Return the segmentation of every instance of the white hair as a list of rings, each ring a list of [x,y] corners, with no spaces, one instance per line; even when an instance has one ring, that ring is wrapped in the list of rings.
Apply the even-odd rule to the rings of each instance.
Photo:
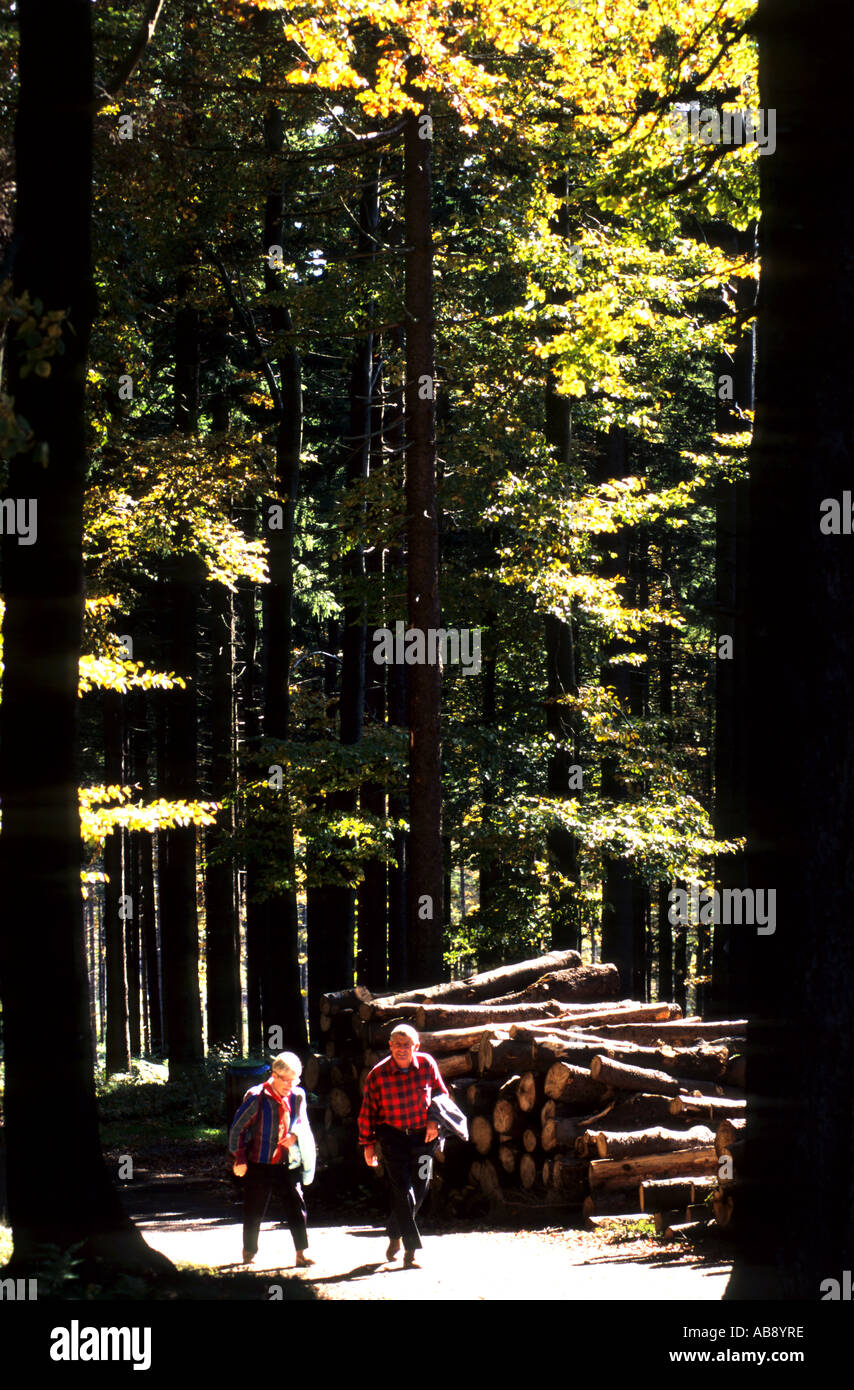
[[[274,1072],[281,1073],[283,1072],[291,1076],[296,1080],[300,1077],[302,1068],[301,1062],[298,1056],[291,1052],[282,1052],[273,1058],[271,1065]]]

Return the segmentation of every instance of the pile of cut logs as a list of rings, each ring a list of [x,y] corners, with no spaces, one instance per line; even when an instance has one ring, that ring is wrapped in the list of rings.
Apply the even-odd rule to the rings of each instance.
[[[618,970],[611,964],[583,964],[579,953],[565,950],[451,983],[374,998],[362,986],[321,996],[321,1030],[326,1036],[325,1054],[307,1057],[302,1084],[320,1100],[313,1114],[321,1157],[329,1164],[349,1162],[357,1155],[356,1119],[366,1074],[388,1051],[388,1039],[396,1023],[409,1022],[420,1034],[422,1050],[434,1056],[454,1098],[469,1118],[470,1143],[448,1139],[436,1169],[433,1188],[457,1211],[484,1195],[495,1204],[542,1202],[580,1208],[590,1225],[653,1214],[658,1229],[684,1228],[712,1216],[712,1190],[715,1215],[725,1225],[733,1210],[726,1163],[720,1167],[744,1121],[744,1020],[711,1023],[682,1016],[678,1005],[621,1000]]]

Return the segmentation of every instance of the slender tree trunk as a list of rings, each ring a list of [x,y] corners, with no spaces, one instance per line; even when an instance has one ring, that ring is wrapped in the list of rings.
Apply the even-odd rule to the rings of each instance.
[[[345,596],[342,641],[341,690],[339,709],[340,742],[345,746],[361,743],[364,716],[366,640],[364,589],[365,562],[361,546],[345,555],[342,566]],[[348,490],[360,487],[369,474],[371,432],[374,336],[364,331],[355,341],[351,363],[349,433],[344,445],[346,455],[345,476]],[[341,885],[326,886],[326,931],[330,956],[335,968],[334,980],[352,978],[355,948],[356,891]],[[368,270],[375,256],[378,221],[378,174],[376,170],[365,181],[360,202],[358,252],[361,267]],[[352,814],[357,810],[354,792],[335,791],[327,798],[327,810]]]
[[[388,975],[386,910],[387,890],[387,872],[385,863],[378,859],[369,859],[364,866],[364,879],[357,892],[358,931],[357,981],[377,994],[385,989]],[[372,372],[373,396],[370,415],[370,474],[377,474],[382,467],[383,409],[380,398],[383,376],[379,340],[375,339]],[[385,668],[374,662],[367,650],[365,656],[365,719],[369,726],[380,727],[385,720]],[[383,820],[386,814],[386,794],[382,785],[369,781],[360,790],[360,810]],[[375,544],[365,558],[365,568],[377,593],[382,584],[382,548]]]
[[[256,1055],[262,1051],[261,978],[263,946],[263,906],[256,897],[259,866],[251,855],[246,862],[246,971],[247,993],[247,1043],[249,1052]],[[258,641],[255,585],[248,581],[240,583],[239,604],[242,619],[243,644],[242,649],[243,671],[241,683],[241,704],[244,746],[247,752],[255,751],[260,741],[261,731],[260,694],[261,677],[257,656]],[[256,764],[249,763],[246,774],[249,780],[257,780],[263,773]],[[256,529],[253,515],[249,528],[253,538]]]
[[[217,825],[205,831],[205,863],[207,1028],[208,1046],[241,1041],[240,947],[235,868],[229,852],[234,832],[233,807],[227,806],[218,813]],[[234,785],[235,761],[233,660],[234,646],[234,618],[232,594],[223,585],[214,584],[211,591],[209,621],[211,656],[210,694],[211,744],[209,787],[211,798],[220,802],[230,795]]]
[[[714,822],[716,837],[730,840],[744,835],[746,827],[746,787],[744,783],[746,756],[744,720],[746,537],[747,482],[719,483],[715,497],[716,637],[714,767]],[[716,367],[715,426],[718,435],[745,432],[753,406],[754,335],[752,331],[743,335],[732,358],[720,356]],[[744,995],[743,977],[732,965],[732,928],[723,922],[713,928],[712,981],[708,1003],[711,1016],[737,1018],[749,1002]],[[745,874],[744,855],[721,856],[716,863],[716,885],[720,890],[742,888]],[[740,234],[727,227],[716,239],[731,255],[754,251],[756,230],[754,225]],[[754,282],[740,279],[736,284],[735,305],[742,311],[752,306],[755,296]],[[726,636],[732,639],[731,655],[724,655],[728,649],[720,640]]]
[[[2,555],[5,605],[3,699],[0,708],[0,873],[5,900],[0,977],[3,1005],[8,1209],[18,1269],[36,1263],[38,1246],[82,1244],[83,1257],[99,1256],[124,1267],[163,1268],[168,1262],[148,1249],[129,1221],[102,1162],[93,1081],[80,875],[81,855],[77,764],[77,694],[83,606],[82,511],[86,453],[84,413],[87,354],[94,301],[90,254],[93,81],[91,7],[86,0],[19,0],[18,108],[15,135],[17,193],[15,290],[41,299],[47,309],[69,310],[63,356],[54,359],[50,376],[20,378],[18,358],[11,362],[10,384],[17,411],[27,419],[48,465],[40,467],[30,452],[11,460],[8,494],[37,501],[37,544],[25,547],[4,536]],[[51,1132],[72,1137],[58,1162],[56,1144],[32,1142],[44,1129],[44,1087],[49,1088]],[[33,1027],[32,982],[38,981],[39,1011],[47,1026]],[[62,253],[57,255],[57,208],[62,210]]]
[[[170,1082],[197,1068],[204,1054],[199,986],[199,947],[196,890],[196,827],[191,825],[168,829],[159,836],[160,908],[165,1026]],[[165,696],[166,718],[164,756],[162,765],[163,795],[169,800],[191,801],[197,796],[197,691],[198,669],[197,640],[201,565],[194,553],[176,554],[170,560],[164,591],[164,616],[169,668],[184,679],[187,688],[172,688]],[[175,318],[175,426],[181,433],[194,434],[198,426],[199,398],[199,321],[197,309],[185,298],[193,288],[190,272],[182,272],[178,290],[184,300]]]
[[[438,573],[439,553],[436,471],[431,144],[428,113],[425,118],[414,114],[407,115],[404,138],[404,177],[406,256],[406,480],[409,629],[423,634],[425,660],[409,667],[410,784],[409,789],[410,853],[407,892],[407,949],[409,974],[413,980],[435,981],[443,978],[442,935],[443,880],[440,721],[441,671],[437,660],[430,662],[429,632],[441,628]]]
[[[388,959],[389,985],[397,990],[411,984],[407,951],[407,873],[409,832],[400,825],[408,820],[408,805],[405,795],[390,793],[388,801],[389,816],[395,827],[392,834],[394,863],[388,870]],[[396,329],[389,334],[396,382],[389,391],[383,422],[383,436],[387,454],[386,466],[392,479],[403,473],[406,448],[404,424],[405,412],[405,346],[402,330]],[[387,723],[402,730],[407,727],[407,666],[393,662],[387,669]],[[405,555],[401,546],[391,546],[388,551],[385,572],[385,601],[386,621],[393,626],[401,596],[405,589]]]
[[[638,951],[645,918],[645,896],[634,870],[625,859],[607,857],[605,863],[603,890],[601,959],[617,965],[624,989],[643,993],[643,963]],[[627,472],[625,431],[613,425],[608,436],[607,453],[601,480],[623,477]],[[616,555],[602,563],[602,572],[607,576],[628,575],[630,566],[629,532],[624,529],[605,543],[615,548]],[[602,681],[614,688],[623,709],[630,713],[632,701],[632,685],[627,667],[620,664],[603,668]],[[613,800],[624,800],[628,792],[620,775],[616,755],[603,759],[601,778],[602,795]],[[622,643],[612,642],[608,644],[609,656],[618,655]]]
[[[138,928],[140,947],[143,956],[144,1002],[147,1027],[146,1056],[163,1056],[162,1010],[154,887],[154,840],[150,832],[133,833],[132,839],[136,839],[138,876],[134,908]],[[142,801],[151,799],[151,779],[150,772],[151,742],[146,697],[141,691],[131,697],[132,720],[131,753],[134,781],[139,784]]]
[[[125,951],[125,925],[127,918],[123,872],[122,831],[116,828],[107,836],[104,851],[104,867],[107,878],[104,895],[107,1007],[105,1068],[107,1076],[128,1072],[130,1067],[128,1016],[128,986]],[[122,694],[108,690],[103,693],[104,764],[105,786],[121,786],[124,782]]]
[[[264,641],[264,737],[286,740],[290,734],[290,672],[292,656],[292,628],[295,509],[298,492],[303,419],[301,365],[296,347],[281,347],[276,362],[280,397],[275,445],[277,487],[282,511],[282,525],[267,528],[270,582],[263,589]],[[290,787],[287,778],[281,792],[283,841],[287,861],[280,865],[292,887],[267,899],[263,906],[264,948],[262,971],[262,1004],[264,1029],[279,1025],[293,1048],[305,1048],[307,1037],[300,985],[299,952],[299,925]],[[284,193],[281,185],[268,195],[265,209],[264,251],[283,242]],[[270,307],[271,326],[277,335],[289,333],[292,327],[288,310],[279,304]],[[280,284],[267,262],[264,279],[269,293],[280,293]],[[272,126],[268,123],[269,152]]]

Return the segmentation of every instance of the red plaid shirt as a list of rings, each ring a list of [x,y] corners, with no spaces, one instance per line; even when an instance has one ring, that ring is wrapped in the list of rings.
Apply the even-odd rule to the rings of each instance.
[[[434,1093],[449,1093],[435,1061],[430,1055],[415,1051],[410,1066],[404,1069],[397,1066],[391,1055],[372,1069],[366,1081],[362,1105],[359,1117],[359,1141],[361,1145],[373,1144],[377,1125],[387,1124],[400,1129],[426,1127],[428,1107]]]

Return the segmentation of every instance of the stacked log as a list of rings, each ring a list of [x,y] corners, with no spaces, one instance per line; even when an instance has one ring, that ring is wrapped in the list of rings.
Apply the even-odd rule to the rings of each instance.
[[[320,1013],[326,1055],[309,1058],[303,1079],[322,1107],[321,1155],[332,1163],[357,1154],[356,1118],[365,1081],[372,1066],[388,1053],[388,1040],[397,1023],[408,1022],[420,1033],[420,1048],[434,1057],[453,1097],[469,1118],[470,1143],[448,1140],[433,1177],[435,1187],[458,1209],[474,1198],[498,1205],[535,1200],[580,1211],[591,1222],[616,1213],[651,1213],[670,1228],[692,1225],[710,1208],[705,1201],[714,1191],[715,1209],[732,1210],[732,1192],[718,1179],[720,1158],[737,1146],[745,1108],[741,1085],[746,1020],[712,1022],[682,1017],[678,1005],[621,999],[617,967],[606,964],[587,965],[572,951],[559,952],[459,981],[377,998],[360,988],[322,995]]]

